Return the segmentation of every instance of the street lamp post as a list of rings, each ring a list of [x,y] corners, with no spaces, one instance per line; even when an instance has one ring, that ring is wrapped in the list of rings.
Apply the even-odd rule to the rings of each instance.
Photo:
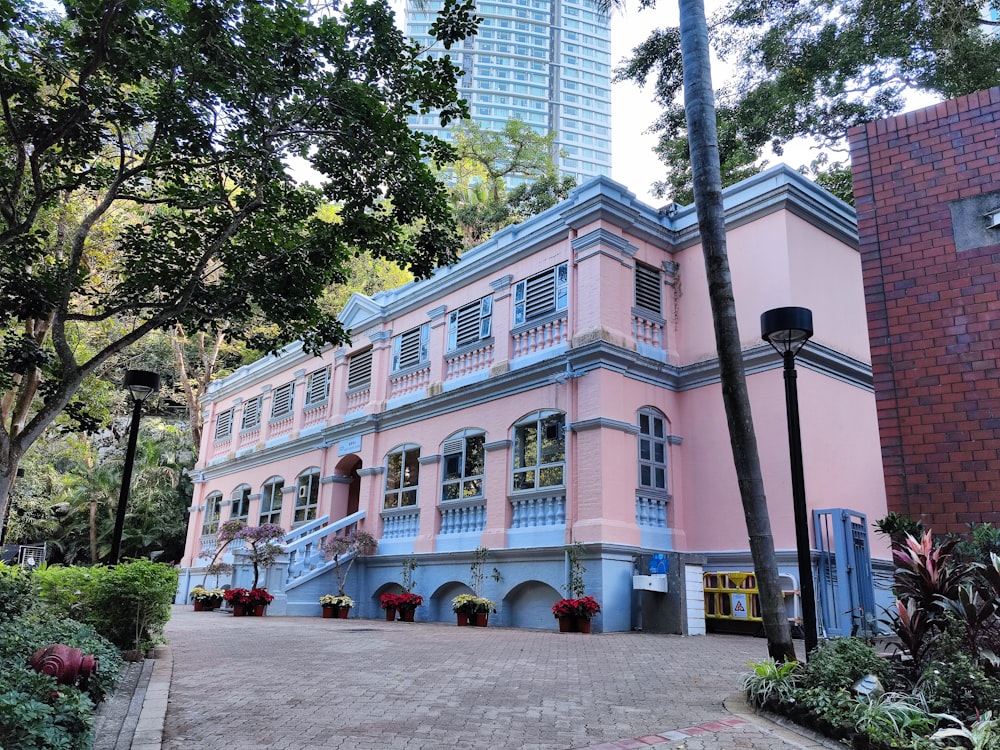
[[[805,647],[807,657],[818,644],[818,634],[808,518],[805,491],[797,390],[797,378],[794,361],[797,354],[813,334],[812,315],[810,309],[798,307],[783,307],[766,311],[761,316],[761,336],[783,357],[788,435],[791,469],[793,504]]]
[[[129,391],[133,404],[133,410],[125,459],[109,563],[117,566],[120,556],[120,551],[138,436],[142,407],[150,395],[159,390],[160,378],[158,373],[136,370],[127,370],[122,384]]]

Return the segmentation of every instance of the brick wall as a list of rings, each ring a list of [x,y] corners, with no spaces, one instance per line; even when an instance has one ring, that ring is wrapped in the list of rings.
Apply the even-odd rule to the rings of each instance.
[[[877,406],[889,510],[922,520],[937,533],[966,531],[968,522],[989,522],[1000,526],[1000,230],[987,230],[980,211],[972,225],[973,241],[966,240],[954,212],[984,203],[1000,207],[1000,87],[852,129],[849,134]]]

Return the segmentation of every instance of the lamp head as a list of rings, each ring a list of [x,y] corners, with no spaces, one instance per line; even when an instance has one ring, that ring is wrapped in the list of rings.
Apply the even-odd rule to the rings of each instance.
[[[783,307],[765,311],[761,316],[761,337],[772,346],[778,353],[783,355],[787,352],[797,353],[813,334],[812,314],[809,309],[800,307]]]
[[[127,370],[123,381],[123,385],[130,393],[133,399],[138,403],[142,403],[153,393],[159,390],[160,384],[160,377],[158,373],[138,370]]]

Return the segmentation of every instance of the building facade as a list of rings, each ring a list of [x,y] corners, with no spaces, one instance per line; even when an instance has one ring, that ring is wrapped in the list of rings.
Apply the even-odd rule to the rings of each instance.
[[[359,525],[379,538],[378,553],[356,561],[348,589],[362,617],[376,615],[378,594],[399,588],[403,560],[417,560],[416,589],[427,601],[417,619],[449,620],[451,597],[469,591],[469,566],[476,548],[486,547],[500,580],[487,579],[484,595],[496,601],[501,625],[555,628],[550,606],[566,591],[568,544],[583,543],[586,590],[603,604],[594,629],[704,632],[702,577],[706,571],[753,570],[723,407],[704,264],[693,206],[658,212],[606,177],[575,188],[568,200],[517,226],[508,227],[425,280],[372,296],[354,295],[341,315],[353,343],[314,357],[293,345],[214,383],[209,389],[180,597],[202,580],[220,522],[234,518],[292,528],[285,554],[264,580],[276,598],[274,613],[318,614],[318,596],[336,588],[321,544],[330,535]],[[796,553],[781,359],[760,338],[759,315],[767,308],[796,305],[813,309],[816,337],[797,357],[807,499],[812,509],[849,508],[875,520],[885,509],[853,210],[791,170],[780,166],[725,190],[729,253],[763,472],[780,567],[795,590]],[[649,572],[649,557],[664,554],[669,565],[667,592],[635,592],[633,574]],[[878,538],[871,540],[875,558],[889,557]]]
[[[611,175],[611,99],[610,20],[594,0],[487,0],[477,3],[476,14],[482,19],[478,34],[447,51],[439,47],[432,53],[452,56],[465,72],[458,85],[460,95],[469,102],[471,119],[485,129],[501,130],[508,120],[519,119],[541,134],[556,132],[555,166],[562,175],[576,177],[579,184],[595,176]],[[429,47],[435,41],[429,31],[444,0],[429,0],[425,3],[406,2],[405,33]],[[448,139],[435,114],[412,117],[413,127]]]
[[[1000,351],[997,347],[1000,312],[1000,88],[994,88],[853,129],[849,134],[877,404],[889,510],[922,521],[937,534],[968,532],[968,523],[1000,523]]]

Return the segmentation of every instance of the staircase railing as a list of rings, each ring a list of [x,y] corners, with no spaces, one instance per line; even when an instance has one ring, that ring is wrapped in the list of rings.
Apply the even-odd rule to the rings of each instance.
[[[288,557],[284,587],[286,591],[296,587],[334,568],[335,564],[332,557],[328,559],[323,547],[335,538],[350,534],[366,516],[366,511],[359,511],[330,524],[327,516],[296,528],[283,538],[281,544],[283,551]],[[347,563],[353,556],[353,552],[340,556],[340,564]]]

